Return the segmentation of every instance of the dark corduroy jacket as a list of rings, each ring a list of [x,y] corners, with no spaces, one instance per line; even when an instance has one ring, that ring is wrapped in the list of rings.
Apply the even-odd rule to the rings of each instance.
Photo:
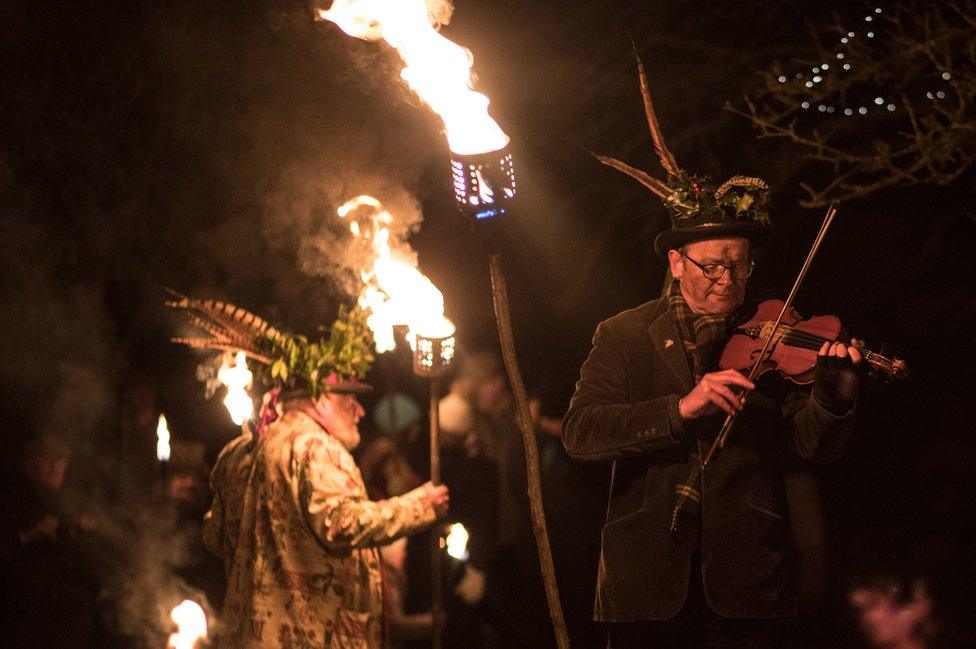
[[[695,434],[679,419],[677,400],[693,388],[693,377],[674,317],[665,300],[655,300],[612,317],[599,325],[563,424],[565,448],[575,460],[611,462],[613,466],[609,507],[603,532],[595,610],[596,619],[606,621],[666,620],[675,616],[685,603],[692,553],[669,534],[676,487],[687,478],[696,454]],[[701,557],[704,591],[708,603],[718,614],[732,618],[786,617],[795,614],[794,572],[783,473],[788,454],[818,463],[836,460],[844,453],[852,426],[853,413],[838,418],[825,411],[806,391],[771,376],[761,380],[738,419],[728,444],[703,473]],[[696,422],[702,431],[718,432],[722,417]]]

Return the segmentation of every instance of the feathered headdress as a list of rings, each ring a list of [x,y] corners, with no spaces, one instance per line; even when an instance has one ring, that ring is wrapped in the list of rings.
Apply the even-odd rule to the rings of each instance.
[[[328,333],[316,341],[310,341],[307,337],[283,332],[247,310],[219,300],[189,298],[172,291],[173,299],[166,302],[167,306],[182,311],[191,325],[204,334],[198,337],[173,337],[173,342],[195,348],[231,352],[242,352],[261,366],[259,376],[266,387],[306,391],[316,397],[322,392],[360,393],[372,388],[361,381],[369,370],[374,359],[372,334],[366,323],[366,313],[358,307],[351,309],[341,308]]]
[[[755,239],[763,234],[770,223],[767,204],[769,186],[759,178],[736,175],[715,188],[708,177],[692,175],[678,166],[675,157],[667,147],[654,109],[644,68],[637,56],[640,86],[644,108],[652,141],[668,180],[663,181],[614,158],[594,154],[600,162],[626,174],[641,183],[662,200],[671,214],[672,228],[659,234],[654,242],[655,250],[659,256],[666,257],[668,251],[694,240],[727,236],[744,236]]]

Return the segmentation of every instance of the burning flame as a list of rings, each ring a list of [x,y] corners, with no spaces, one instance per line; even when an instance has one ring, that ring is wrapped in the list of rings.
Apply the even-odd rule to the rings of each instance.
[[[360,39],[374,41],[382,39],[397,50],[404,64],[400,76],[427,105],[443,119],[450,149],[456,153],[468,155],[500,150],[508,144],[509,138],[488,113],[489,98],[472,89],[472,57],[469,51],[441,35],[432,25],[426,0],[335,0],[328,10],[318,10],[319,17],[334,23],[347,34]]]
[[[449,526],[449,532],[446,538],[447,553],[452,557],[460,561],[467,561],[469,554],[467,550],[467,546],[469,539],[469,534],[465,527],[460,523],[456,523]]]
[[[445,317],[443,296],[433,283],[416,268],[415,262],[393,250],[390,244],[389,224],[393,223],[393,217],[378,200],[370,196],[362,195],[349,200],[336,211],[341,218],[347,218],[353,210],[363,207],[370,208],[370,218],[362,220],[350,220],[350,231],[358,238],[369,242],[375,257],[372,267],[361,272],[364,286],[358,301],[360,306],[371,311],[367,323],[374,335],[377,353],[395,350],[394,326],[405,324],[408,328],[407,339],[413,347],[416,335],[431,338],[451,337],[455,330],[453,323]]]
[[[207,638],[207,620],[204,610],[194,601],[187,599],[172,609],[170,619],[177,625],[178,631],[170,635],[168,640],[167,649],[193,649],[197,642]]]
[[[217,378],[227,389],[227,393],[223,401],[229,412],[232,419],[236,425],[240,425],[253,414],[253,402],[246,389],[251,385],[253,374],[247,367],[246,358],[244,352],[238,352],[232,366],[228,363],[229,354],[225,355],[222,361],[222,366],[218,372]]]
[[[170,445],[170,432],[168,428],[167,421],[164,415],[160,414],[158,421],[156,432],[157,436],[157,444],[156,449],[157,459],[162,462],[169,461],[171,452]]]

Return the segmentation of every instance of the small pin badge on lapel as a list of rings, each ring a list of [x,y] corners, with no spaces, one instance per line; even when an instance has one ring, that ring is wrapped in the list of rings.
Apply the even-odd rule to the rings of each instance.
[[[671,339],[665,339],[664,344],[665,348],[670,348],[674,343],[675,342]]]

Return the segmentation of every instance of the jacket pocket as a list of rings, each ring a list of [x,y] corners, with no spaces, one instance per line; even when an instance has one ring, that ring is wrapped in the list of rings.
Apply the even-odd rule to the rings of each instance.
[[[786,521],[786,516],[785,506],[781,503],[777,503],[774,498],[757,494],[751,494],[747,497],[746,506],[751,509],[767,516],[780,521]]]

